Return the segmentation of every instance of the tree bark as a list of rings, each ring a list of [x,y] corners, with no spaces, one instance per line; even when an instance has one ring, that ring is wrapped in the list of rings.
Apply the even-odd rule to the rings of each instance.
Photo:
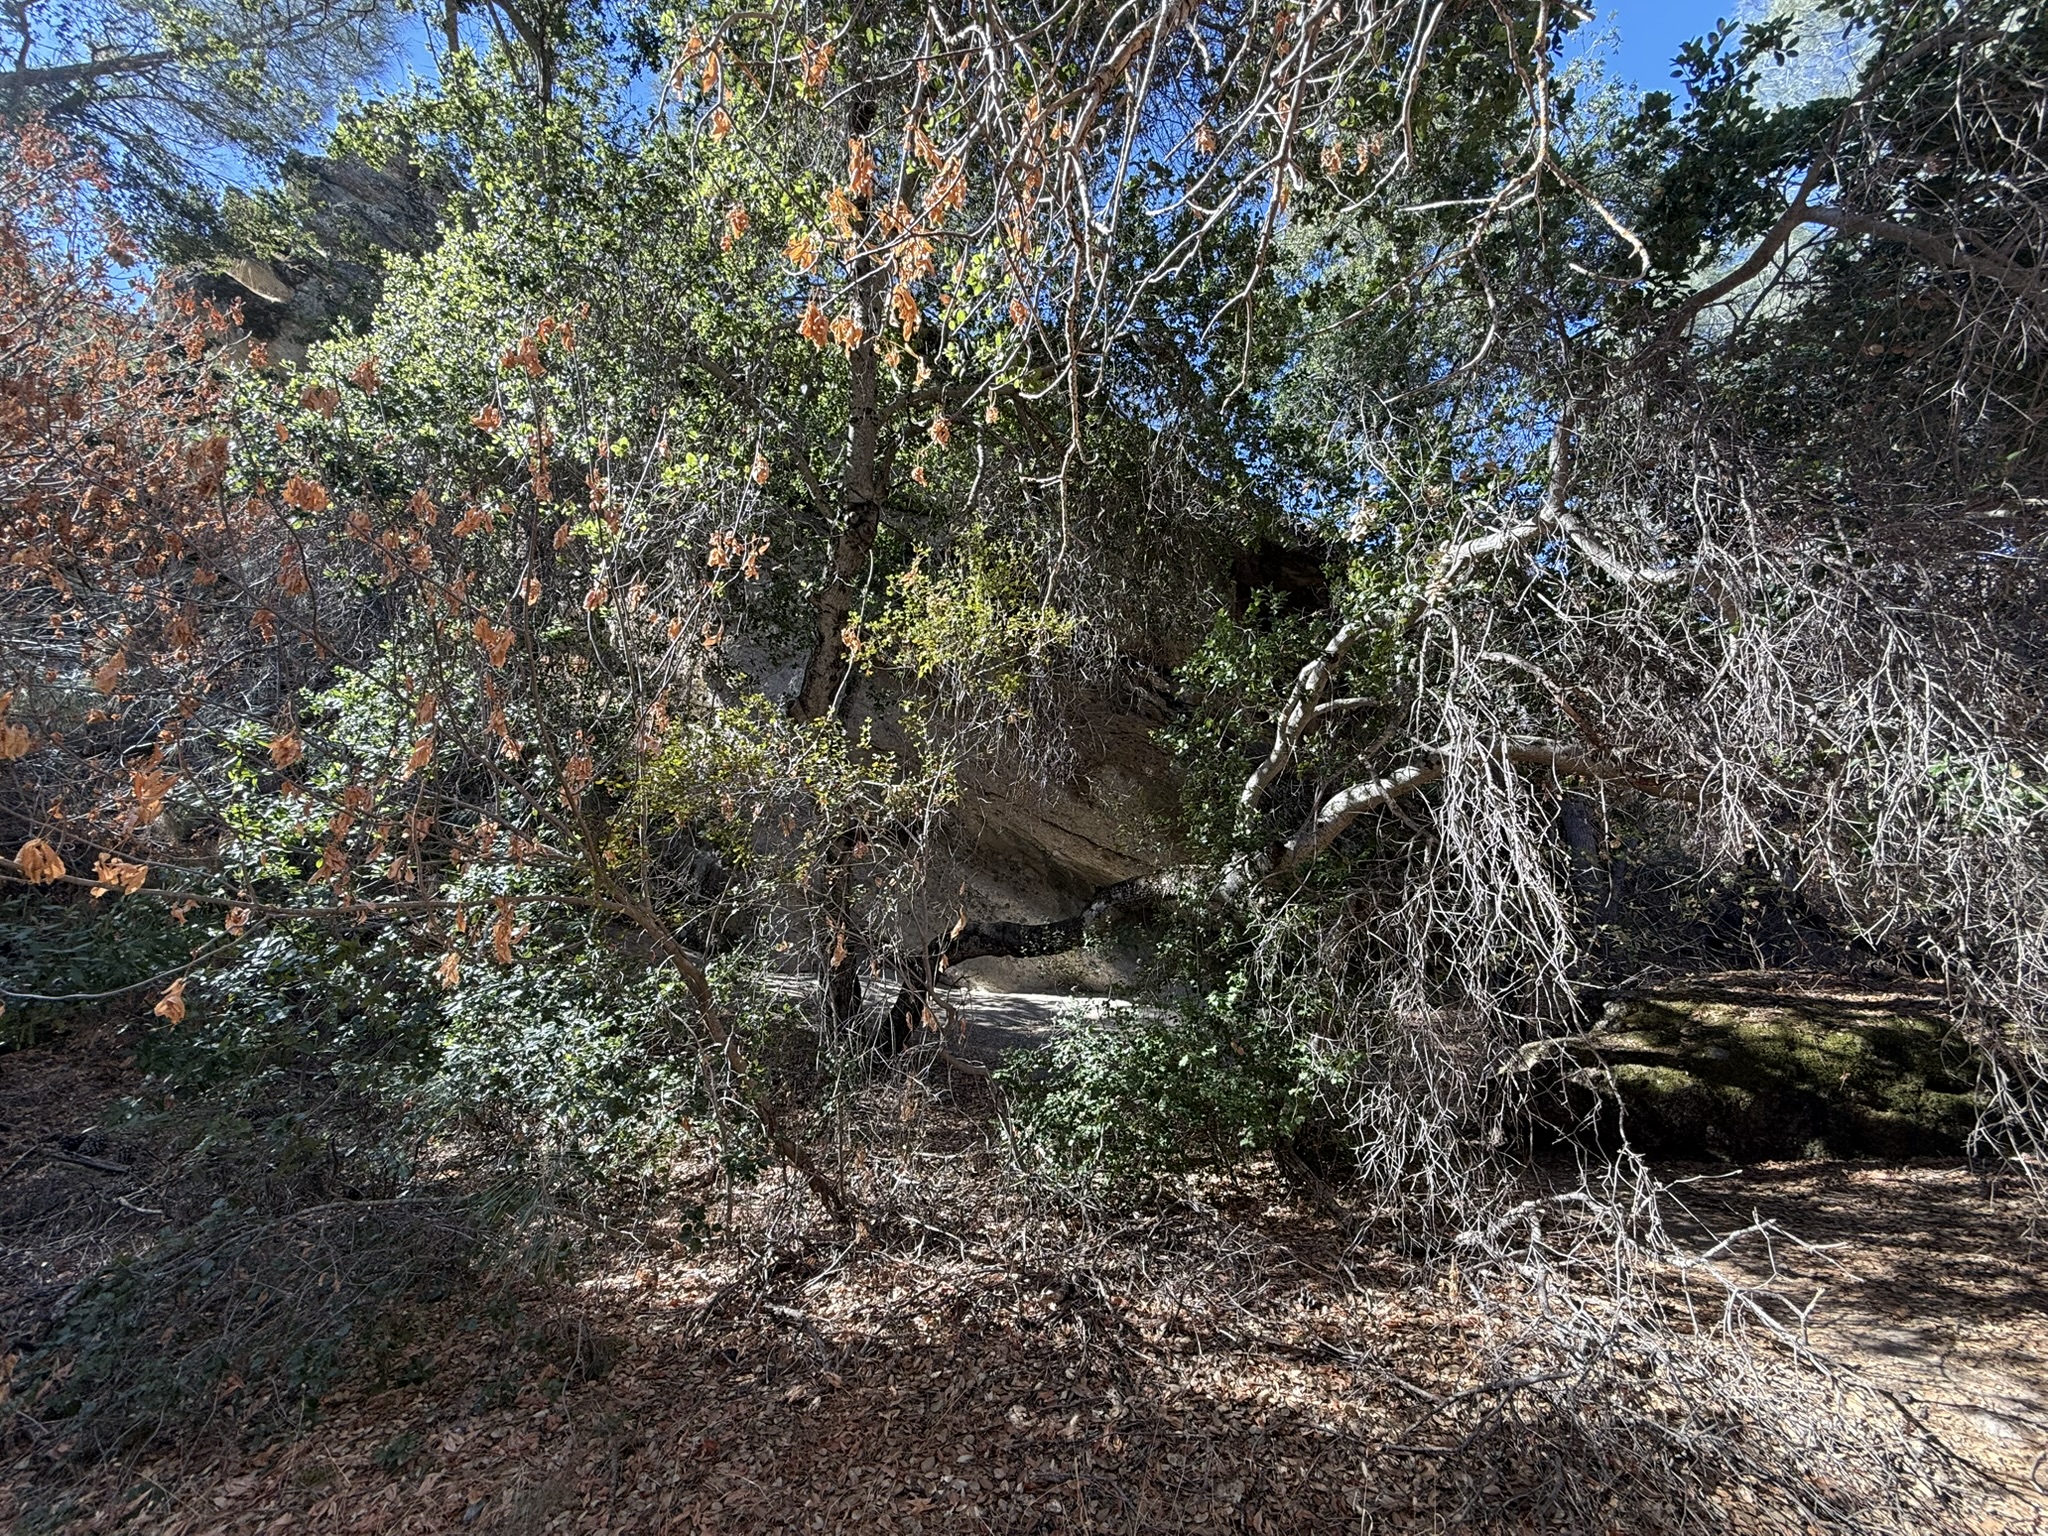
[[[849,354],[847,453],[841,484],[842,516],[825,581],[814,601],[818,629],[791,712],[799,721],[820,721],[835,711],[849,657],[843,634],[856,597],[856,584],[871,555],[879,532],[886,474],[882,458],[878,331],[883,268],[870,257],[863,256],[852,287],[852,302],[863,336]],[[848,140],[867,135],[874,113],[873,103],[863,92],[848,109]],[[864,242],[867,229],[866,199],[859,201],[859,234]]]

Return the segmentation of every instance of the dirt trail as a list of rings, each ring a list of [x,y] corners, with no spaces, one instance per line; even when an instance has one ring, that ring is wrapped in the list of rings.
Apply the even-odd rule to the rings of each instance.
[[[14,1436],[0,1479],[0,1524],[14,1530],[245,1536],[271,1532],[635,1533],[817,1531],[1418,1532],[1544,1524],[1559,1486],[1613,1486],[1612,1531],[1678,1530],[1699,1490],[1629,1480],[1601,1446],[1513,1418],[1452,1460],[1413,1453],[1428,1402],[1476,1387],[1485,1323],[1456,1288],[1418,1282],[1389,1251],[1349,1242],[1267,1170],[1193,1187],[1181,1204],[1082,1221],[1052,1204],[1019,1204],[987,1141],[986,1084],[958,1077],[884,1085],[910,1148],[890,1167],[900,1193],[889,1230],[852,1243],[792,1220],[776,1186],[755,1187],[730,1217],[737,1240],[696,1247],[658,1224],[611,1244],[572,1286],[466,1291],[399,1316],[355,1375],[289,1434],[174,1431],[129,1462],[66,1467],[49,1442]],[[1687,1200],[1719,1232],[1746,1223],[1753,1208],[1818,1241],[1846,1240],[1825,1259],[1778,1247],[1783,1281],[1828,1271],[1815,1336],[1887,1382],[1966,1452],[2022,1487],[2040,1443],[2043,1273],[2016,1206],[1992,1200],[1958,1168],[1796,1164],[1693,1183]],[[10,1231],[9,1322],[25,1326],[128,1218],[117,1178],[37,1154],[0,1199],[44,1214]],[[7,1147],[34,1148],[49,1130],[73,1131],[130,1081],[99,1040],[0,1059]],[[2048,1504],[1978,1492],[1962,1523],[1985,1533],[2048,1532]],[[1724,1511],[1729,1531],[1796,1531],[1788,1511],[1757,1503]],[[1034,1002],[1014,1005],[1028,1033],[1047,1023]]]
[[[2017,1191],[2004,1191],[1952,1161],[1907,1165],[1848,1162],[1767,1164],[1733,1172],[1702,1170],[1684,1187],[1683,1204],[1698,1217],[1697,1231],[1733,1232],[1758,1219],[1775,1223],[1798,1241],[1745,1238],[1730,1253],[1744,1273],[1799,1305],[1813,1300],[1808,1329],[1814,1345],[1890,1389],[1947,1441],[2016,1480],[2039,1479],[2048,1468],[2048,1245]]]

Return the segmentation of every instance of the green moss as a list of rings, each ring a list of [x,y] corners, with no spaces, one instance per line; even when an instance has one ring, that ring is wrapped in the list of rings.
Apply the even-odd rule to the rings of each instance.
[[[1763,1158],[1817,1154],[1904,1156],[1958,1151],[1974,1120],[1970,1062],[1928,1004],[1918,999],[1848,993],[1796,997],[1736,989],[1695,987],[1611,1005],[1600,1029],[1579,1042],[1576,1081],[1582,1090],[1598,1080],[1584,1071],[1596,1061],[1608,1069],[1631,1140],[1644,1149],[1670,1154]]]

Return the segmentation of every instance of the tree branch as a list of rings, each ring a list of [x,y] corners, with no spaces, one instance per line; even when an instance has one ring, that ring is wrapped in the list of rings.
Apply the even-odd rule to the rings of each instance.
[[[168,49],[144,53],[114,55],[62,65],[11,69],[6,76],[10,99],[18,99],[20,93],[55,86],[79,84],[116,75],[143,74],[180,61],[183,56]]]
[[[1342,625],[1324,648],[1301,669],[1275,723],[1273,744],[1268,754],[1248,778],[1239,796],[1240,807],[1247,811],[1254,809],[1268,788],[1285,771],[1307,730],[1322,714],[1320,706],[1323,693],[1364,626],[1352,620]]]
[[[1969,247],[1959,233],[1946,236],[1891,220],[1832,208],[1807,208],[1806,222],[1902,245],[1937,265],[1987,278],[2016,293],[2028,295],[2042,293],[2048,284],[2041,269],[2021,265],[2002,256]]]

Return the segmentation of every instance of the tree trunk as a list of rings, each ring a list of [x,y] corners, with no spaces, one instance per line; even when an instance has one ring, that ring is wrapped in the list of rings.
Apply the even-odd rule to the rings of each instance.
[[[848,660],[844,631],[855,600],[858,581],[872,553],[879,530],[886,475],[881,452],[881,407],[877,336],[883,268],[870,257],[863,257],[852,287],[852,302],[863,336],[849,354],[847,451],[841,490],[842,516],[825,581],[814,601],[817,633],[791,713],[799,721],[820,721],[835,711]],[[875,111],[864,93],[848,107],[848,140],[867,134]],[[864,199],[858,204],[861,238],[867,232],[867,206]]]

